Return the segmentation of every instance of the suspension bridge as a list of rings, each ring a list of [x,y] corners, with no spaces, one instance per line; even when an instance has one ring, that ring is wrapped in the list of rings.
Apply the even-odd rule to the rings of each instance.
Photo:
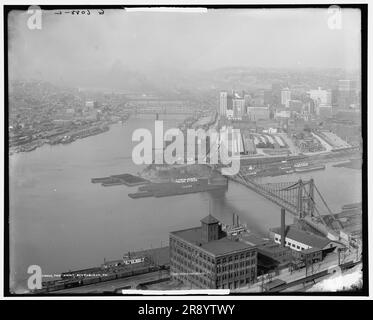
[[[298,181],[269,183],[261,183],[255,178],[246,176],[241,167],[237,174],[231,175],[227,175],[228,178],[243,185],[284,209],[299,220],[305,222],[308,226],[331,239],[335,240],[339,238],[337,229],[341,227],[339,220],[335,219],[333,213],[329,207],[325,199],[316,185],[313,179],[305,180],[299,179]],[[332,218],[332,224],[330,221],[326,222],[323,217],[324,214],[329,214]],[[217,166],[211,166],[215,169],[222,168],[221,164]],[[218,148],[224,148],[223,144],[219,143]],[[226,154],[224,152],[220,154]]]
[[[335,219],[333,214],[326,201],[317,187],[313,179],[307,181],[300,179],[294,182],[262,183],[257,182],[255,179],[246,177],[240,172],[236,175],[232,176],[226,176],[230,179],[243,185],[284,209],[299,220],[304,222],[311,228],[333,240],[337,240],[339,238],[336,226],[341,227],[339,220]],[[332,224],[330,221],[326,222],[322,216],[327,212],[332,218]]]

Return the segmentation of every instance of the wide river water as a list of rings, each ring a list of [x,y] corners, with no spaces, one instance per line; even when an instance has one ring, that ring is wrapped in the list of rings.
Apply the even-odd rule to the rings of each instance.
[[[126,123],[113,125],[108,132],[78,140],[70,144],[53,146],[45,145],[31,152],[11,155],[9,163],[10,201],[10,246],[11,288],[20,289],[25,287],[28,265],[40,265],[44,274],[54,274],[66,271],[100,265],[104,260],[119,259],[129,251],[168,245],[168,232],[199,225],[199,220],[208,214],[209,210],[216,217],[225,223],[232,222],[232,213],[238,214],[241,221],[247,223],[249,229],[266,236],[269,228],[280,224],[280,208],[241,185],[230,181],[227,192],[190,194],[163,198],[130,199],[127,195],[138,187],[121,186],[105,187],[90,182],[91,178],[123,173],[137,173],[143,169],[132,162],[132,133],[137,128],[152,128],[154,121],[150,119],[131,119]],[[361,201],[361,170],[333,167],[328,163],[326,170],[265,179],[267,182],[292,181],[313,177],[317,186],[333,211],[338,212],[343,204]],[[168,120],[164,122],[167,127],[175,126],[180,120]],[[293,219],[288,217],[289,223]]]

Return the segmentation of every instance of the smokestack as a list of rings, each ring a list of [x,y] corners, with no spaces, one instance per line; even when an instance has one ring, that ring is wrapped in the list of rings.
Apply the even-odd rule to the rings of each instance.
[[[236,220],[237,218],[237,226],[239,226],[239,217],[238,214]]]
[[[232,225],[234,228],[235,224],[235,213],[233,213],[233,225]]]
[[[281,208],[281,246],[284,247],[285,247],[285,209],[283,208]]]

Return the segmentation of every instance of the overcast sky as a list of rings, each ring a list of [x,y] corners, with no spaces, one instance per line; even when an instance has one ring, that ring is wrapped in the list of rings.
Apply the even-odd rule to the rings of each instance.
[[[89,16],[56,15],[51,12],[43,12],[41,30],[29,30],[26,22],[29,16],[26,12],[14,11],[9,15],[9,58],[10,76],[62,76],[66,79],[78,79],[87,72],[106,70],[118,62],[127,68],[137,71],[176,69],[190,71],[235,66],[288,68],[315,67],[328,67],[357,68],[360,64],[360,10],[342,9],[342,29],[332,30],[328,28],[328,13],[326,9],[256,9],[254,10],[212,10],[207,13],[172,13],[126,12],[122,10],[105,11],[104,16],[93,10]]]

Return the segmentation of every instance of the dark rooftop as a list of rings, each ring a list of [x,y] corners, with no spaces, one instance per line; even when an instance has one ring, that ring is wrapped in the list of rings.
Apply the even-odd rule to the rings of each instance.
[[[198,246],[216,256],[230,253],[236,251],[247,249],[252,247],[251,245],[238,241],[231,240],[226,237],[216,240],[207,242],[202,240],[202,227],[196,227],[183,230],[171,232],[173,234],[179,237],[188,242]]]
[[[200,221],[203,223],[207,224],[211,224],[220,223],[218,222],[220,221],[215,218],[210,214],[209,215],[205,217]]]
[[[231,253],[231,252],[244,250],[253,247],[245,243],[238,241],[231,240],[225,237],[218,240],[212,241],[211,241],[202,245],[202,248],[208,251],[217,256],[217,255],[221,255]]]
[[[252,233],[245,232],[240,234],[240,239],[241,241],[253,246],[261,246],[274,242],[270,240],[271,239],[260,237],[259,235]]]
[[[286,251],[287,250],[291,250],[287,247],[282,247],[282,246],[278,244],[273,242],[274,243],[268,243],[259,247],[258,250],[261,251],[268,253],[273,254],[280,252]]]
[[[308,254],[317,252],[321,251],[320,248],[313,247],[313,248],[306,249],[301,251],[303,255],[304,254]]]
[[[192,228],[181,230],[171,232],[171,234],[177,235],[179,237],[188,242],[192,243],[196,245],[200,245],[202,242],[202,231],[201,227],[194,227]]]

